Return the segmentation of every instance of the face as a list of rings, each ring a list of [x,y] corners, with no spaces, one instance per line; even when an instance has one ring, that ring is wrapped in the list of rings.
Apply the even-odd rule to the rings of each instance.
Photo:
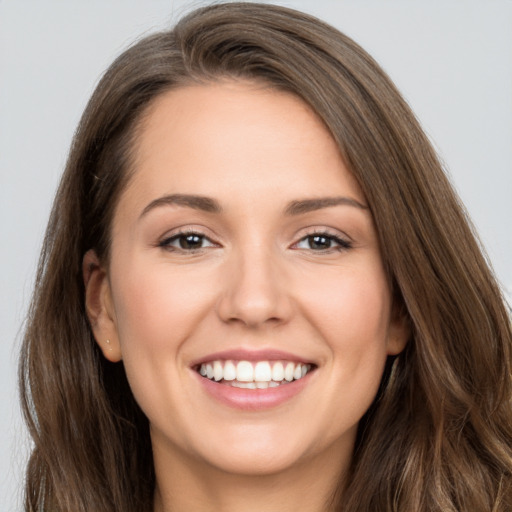
[[[227,82],[186,87],[166,93],[155,101],[144,120],[136,152],[134,175],[119,201],[113,221],[111,259],[107,271],[98,266],[88,283],[88,308],[96,338],[110,360],[122,359],[136,400],[149,419],[155,458],[178,455],[199,464],[241,474],[271,473],[327,456],[349,460],[358,423],[376,395],[387,355],[402,351],[407,334],[399,320],[394,319],[389,285],[384,271],[372,218],[360,188],[344,164],[335,143],[324,125],[299,98],[253,84]]]

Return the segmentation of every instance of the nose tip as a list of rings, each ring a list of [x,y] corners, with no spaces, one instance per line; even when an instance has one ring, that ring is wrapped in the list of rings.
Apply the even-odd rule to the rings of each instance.
[[[255,327],[269,323],[278,323],[282,318],[278,313],[274,304],[262,297],[251,296],[237,292],[237,297],[228,299],[223,301],[224,307],[220,314],[224,321],[231,323],[241,323],[249,327]],[[228,302],[231,303],[229,309],[225,307]]]
[[[239,323],[252,328],[269,324],[278,324],[286,321],[290,315],[291,307],[282,278],[279,278],[277,268],[269,261],[238,265],[235,271],[231,270],[224,281],[225,285],[217,308],[219,317],[226,323]]]

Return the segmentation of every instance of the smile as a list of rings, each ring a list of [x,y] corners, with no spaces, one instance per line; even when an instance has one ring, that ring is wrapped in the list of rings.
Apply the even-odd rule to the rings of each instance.
[[[250,361],[242,360],[238,361],[230,360],[215,360],[199,364],[196,369],[201,376],[215,382],[238,388],[253,389],[261,389],[274,388],[303,378],[313,369],[313,365],[305,363],[286,361]]]

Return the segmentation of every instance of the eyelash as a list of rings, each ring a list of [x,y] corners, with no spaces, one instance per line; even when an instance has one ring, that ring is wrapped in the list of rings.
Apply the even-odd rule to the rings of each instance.
[[[297,250],[309,250],[320,253],[329,253],[333,251],[343,252],[352,248],[352,243],[349,241],[326,231],[315,231],[304,236],[291,247]],[[179,241],[188,237],[197,237],[202,241],[206,240],[210,243],[209,248],[218,245],[213,242],[202,232],[192,231],[181,231],[169,237],[167,237],[158,243],[158,246],[172,252],[195,253],[200,252],[208,247],[188,248],[171,246],[171,243]],[[312,242],[314,238],[321,238],[330,243],[334,242],[336,246],[317,250],[304,248],[294,247],[302,242],[307,241]]]

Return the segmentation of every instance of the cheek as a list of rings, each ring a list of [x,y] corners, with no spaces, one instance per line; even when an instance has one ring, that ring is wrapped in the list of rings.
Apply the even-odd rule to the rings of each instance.
[[[385,276],[379,265],[369,266],[365,268],[345,268],[324,276],[321,281],[317,280],[304,295],[304,300],[308,302],[306,308],[310,313],[310,320],[329,343],[331,350],[336,352],[342,350],[346,353],[358,352],[366,348],[381,346],[385,348],[387,338],[391,308],[390,293]]]
[[[188,330],[193,328],[198,317],[203,314],[206,304],[211,302],[207,286],[202,285],[205,281],[205,276],[194,276],[182,271],[171,268],[165,261],[151,264],[146,262],[143,258],[136,258],[131,264],[126,265],[113,275],[113,288],[116,292],[114,298],[117,325],[122,347],[131,349],[133,344],[149,349],[167,349],[173,347],[187,336]]]
[[[150,262],[144,257],[130,259],[126,258],[117,268],[112,269],[112,288],[115,292],[114,297],[116,323],[124,364],[131,387],[136,397],[150,389],[152,394],[164,382],[176,375],[176,368],[182,368],[178,363],[182,353],[182,347],[206,314],[211,308],[211,288],[202,283],[209,283],[206,276],[188,274],[181,269],[174,269],[164,261]]]
[[[121,347],[122,357],[129,384],[136,400],[148,418],[152,421],[161,416],[162,404],[166,404],[165,409],[177,414],[184,408],[182,402],[186,398],[172,391],[179,389],[187,368],[182,362],[187,343],[212,306],[212,287],[205,284],[212,280],[200,272],[188,273],[182,269],[173,268],[164,261],[150,262],[144,257],[126,258],[111,270],[112,289],[115,290],[114,299],[117,330]]]
[[[320,334],[329,351],[327,365],[331,380],[335,384],[332,389],[333,395],[331,399],[336,402],[339,390],[345,390],[344,396],[348,401],[352,396],[354,408],[360,408],[361,415],[372,402],[379,385],[387,355],[387,347],[390,321],[391,303],[390,293],[384,273],[379,266],[370,267],[364,272],[347,269],[323,283],[323,286],[315,288],[316,292],[309,293],[307,297],[308,302],[306,308],[309,312],[309,321]]]

